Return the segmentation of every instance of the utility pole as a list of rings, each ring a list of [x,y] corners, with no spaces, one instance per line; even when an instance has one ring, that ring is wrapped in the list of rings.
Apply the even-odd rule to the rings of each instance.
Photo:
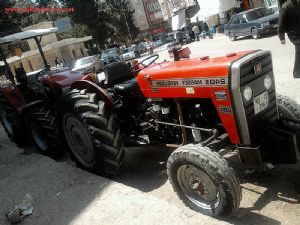
[[[127,28],[129,35],[131,43],[129,44],[132,44],[133,40],[132,41],[132,37],[129,26],[125,12],[123,4],[124,1],[121,1],[121,5],[123,14]]]

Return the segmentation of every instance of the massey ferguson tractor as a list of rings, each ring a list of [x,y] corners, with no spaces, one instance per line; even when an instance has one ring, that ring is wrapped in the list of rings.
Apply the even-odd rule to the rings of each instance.
[[[117,62],[104,67],[105,81],[96,81],[89,75],[73,74],[69,71],[54,73],[49,72],[39,76],[32,84],[28,84],[23,74],[16,85],[12,76],[6,86],[0,88],[0,115],[3,126],[13,141],[18,142],[24,141],[28,132],[40,151],[54,156],[67,146],[74,160],[79,167],[92,172],[112,175],[118,172],[124,161],[124,146],[167,146],[175,149],[167,161],[168,178],[179,198],[190,208],[213,217],[228,218],[237,213],[242,196],[240,184],[234,171],[223,157],[227,151],[237,151],[242,163],[257,164],[266,162],[279,163],[296,163],[298,159],[300,141],[300,108],[295,101],[280,95],[276,95],[271,53],[263,50],[239,52],[216,58],[207,57],[191,59],[182,59],[184,50],[173,50],[174,60],[157,63],[158,55],[151,55],[130,68],[126,62]]]

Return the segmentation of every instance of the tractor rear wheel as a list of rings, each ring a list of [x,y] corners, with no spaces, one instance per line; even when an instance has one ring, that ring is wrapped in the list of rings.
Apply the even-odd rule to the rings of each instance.
[[[115,175],[119,170],[123,163],[124,157],[123,139],[119,127],[111,110],[108,109],[104,102],[97,98],[96,94],[89,93],[85,90],[78,90],[74,89],[64,95],[64,102],[66,109],[66,113],[63,118],[63,129],[72,155],[77,165],[86,170],[96,173],[102,173],[110,175]]]
[[[278,107],[279,115],[288,119],[296,120],[300,121],[300,106],[297,102],[290,98],[286,96],[281,95],[277,95],[277,103]],[[285,121],[284,120],[284,124],[289,127],[291,128],[298,129],[300,128],[300,125],[296,123]]]
[[[180,147],[174,151],[167,161],[167,168],[168,178],[179,198],[190,208],[194,210],[213,217],[222,218],[228,218],[234,215],[238,210],[240,202],[242,197],[240,184],[232,168],[228,165],[227,161],[218,154],[212,151],[207,147],[203,147],[199,145],[194,145],[190,144]]]
[[[13,142],[19,145],[26,143],[27,139],[25,125],[22,121],[20,115],[14,107],[13,107],[2,93],[0,93],[0,119],[3,126],[8,136],[11,140]]]
[[[58,119],[56,114],[53,110],[43,107],[42,108],[31,111],[30,115],[27,116],[27,127],[36,146],[40,153],[52,157],[56,157],[60,156],[63,152],[65,145],[65,139],[61,128],[60,128]]]

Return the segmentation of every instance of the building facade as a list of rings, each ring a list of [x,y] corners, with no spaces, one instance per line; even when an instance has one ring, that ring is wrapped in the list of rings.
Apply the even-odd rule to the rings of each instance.
[[[87,56],[87,52],[85,47],[83,43],[92,39],[91,36],[80,38],[71,38],[65,39],[58,41],[55,33],[43,36],[41,40],[41,46],[43,50],[45,57],[47,61],[51,67],[55,67],[55,59],[58,58],[60,62],[64,62],[65,66],[72,67],[77,59]],[[15,69],[19,67],[23,67],[26,73],[38,70],[43,69],[45,66],[43,62],[37,46],[33,39],[28,39],[27,42],[29,46],[30,51],[23,52],[21,56],[14,56],[8,59],[7,60],[12,72],[15,74]],[[21,29],[24,31],[38,29],[53,28],[52,22],[43,22]],[[2,62],[0,62],[0,66],[4,66]]]
[[[134,10],[133,18],[134,20],[135,26],[141,30],[142,32],[149,29],[150,27],[146,13],[144,6],[144,5],[143,1],[139,0],[126,0],[128,1],[130,10]]]

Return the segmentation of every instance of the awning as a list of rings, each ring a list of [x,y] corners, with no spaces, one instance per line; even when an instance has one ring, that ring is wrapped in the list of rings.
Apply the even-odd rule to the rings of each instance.
[[[236,7],[236,0],[198,0],[198,1],[200,8],[200,14],[205,18],[209,17],[213,15],[219,14],[223,12],[227,11],[235,7]]]
[[[58,28],[54,27],[56,28],[41,29],[29,30],[17,33],[12,34],[4,37],[0,38],[0,45],[8,44],[22,41],[23,40],[24,40],[36,37],[46,35],[57,32],[58,30]]]

